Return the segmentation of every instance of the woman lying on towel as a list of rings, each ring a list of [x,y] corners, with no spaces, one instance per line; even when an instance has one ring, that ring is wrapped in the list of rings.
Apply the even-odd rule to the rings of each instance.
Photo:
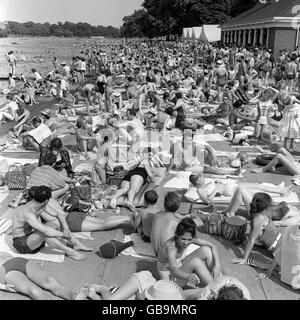
[[[284,148],[280,148],[277,153],[275,157],[264,167],[260,168],[256,168],[251,171],[255,173],[272,172],[276,172],[276,167],[279,163],[280,164],[287,170],[289,175],[299,175],[300,173],[300,165],[299,161],[296,161],[294,157]]]
[[[262,184],[254,183],[241,182],[237,183],[233,181],[223,180],[217,180],[206,183],[206,179],[201,175],[191,175],[189,180],[193,186],[197,188],[197,193],[200,200],[207,204],[211,204],[216,197],[221,196],[228,197],[232,198],[229,207],[223,212],[229,217],[234,216],[239,209],[243,203],[248,211],[250,208],[250,203],[254,194],[258,192],[265,192],[269,194],[273,197],[281,197],[288,194],[292,190],[288,187],[284,188],[267,186]]]
[[[226,168],[222,168],[217,166],[217,159],[213,149],[210,145],[203,143],[204,144],[193,142],[193,135],[191,130],[185,130],[182,142],[179,142],[172,145],[170,153],[171,153],[172,157],[170,164],[167,171],[168,174],[175,164],[175,166],[184,170],[192,172],[194,174],[208,173],[218,175],[240,175],[241,169]],[[204,141],[204,134],[203,139]]]
[[[137,158],[137,162],[133,169],[128,172],[123,179],[119,188],[116,192],[116,194],[112,197],[110,205],[114,209],[119,202],[117,200],[123,196],[127,196],[127,201],[122,199],[122,205],[127,207],[131,211],[135,212],[134,199],[137,194],[145,187],[148,182],[154,182],[154,176],[151,169],[150,165],[151,157],[151,152],[149,157],[143,155]]]
[[[277,206],[273,205],[272,199],[267,193],[256,193],[254,196],[250,205],[251,227],[250,237],[247,243],[243,257],[238,259],[233,260],[233,263],[240,264],[245,264],[250,256],[253,247],[257,241],[268,249],[273,255],[275,259],[275,264],[273,263],[268,271],[268,275],[270,276],[275,266],[280,263],[280,253],[282,241],[282,233],[278,227],[277,229],[277,222],[281,222],[285,219],[287,212],[287,207],[283,204]],[[294,216],[294,217],[287,218],[288,224],[286,225],[300,224],[300,216],[298,212],[298,217]],[[282,226],[281,223],[278,225]]]
[[[60,300],[59,298],[67,300],[72,300],[76,299],[77,293],[61,284],[53,277],[49,275],[37,261],[25,259],[20,257],[14,257],[6,253],[0,252],[0,290],[6,291],[10,293],[16,293],[23,294],[34,300]]]

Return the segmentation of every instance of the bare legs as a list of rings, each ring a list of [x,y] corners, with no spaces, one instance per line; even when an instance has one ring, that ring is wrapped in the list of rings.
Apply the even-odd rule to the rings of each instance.
[[[110,229],[115,228],[124,224],[130,224],[130,217],[126,216],[111,216],[104,219],[92,218],[94,217],[87,216],[83,222],[81,231],[85,232],[100,231],[104,231]]]
[[[284,148],[280,148],[277,154],[274,158],[274,159],[269,162],[269,164],[264,167],[260,168],[253,169],[252,172],[256,173],[269,172],[274,172],[277,164],[279,163],[283,165],[285,169],[289,172],[290,175],[299,175],[300,173],[299,167],[296,164],[295,160],[291,154],[285,149]]]
[[[282,189],[278,188],[265,186],[261,184],[251,183],[240,183],[234,194],[232,198],[229,207],[223,212],[229,217],[234,216],[236,212],[240,209],[241,205],[244,203],[245,207],[249,212],[250,208],[250,204],[252,200],[254,194],[258,192],[263,192],[270,193],[275,195],[282,195],[286,193],[287,191],[286,189]]]

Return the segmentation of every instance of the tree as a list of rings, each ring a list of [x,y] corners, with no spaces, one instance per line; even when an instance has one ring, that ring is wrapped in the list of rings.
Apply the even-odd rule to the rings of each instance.
[[[120,30],[111,26],[107,27],[101,26],[94,27],[89,24],[80,22],[76,24],[71,22],[59,22],[56,24],[51,24],[47,22],[43,24],[39,23],[35,23],[31,21],[23,23],[9,21],[8,23],[12,35],[19,35],[42,36],[49,36],[51,35],[61,37],[71,37],[75,36],[80,37],[101,36],[116,37],[120,37]]]

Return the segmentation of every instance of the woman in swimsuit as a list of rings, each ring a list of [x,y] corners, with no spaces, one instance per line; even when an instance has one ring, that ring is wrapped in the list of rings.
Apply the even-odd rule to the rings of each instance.
[[[190,218],[184,218],[177,226],[174,237],[168,240],[161,248],[158,253],[157,267],[161,279],[170,280],[174,280],[179,286],[183,287],[189,283],[193,285],[199,285],[203,287],[210,283],[214,277],[218,276],[221,272],[220,258],[216,246],[208,241],[202,239],[196,238],[196,223]],[[199,246],[199,249],[189,254],[187,253],[187,249],[190,244],[195,244]]]
[[[239,264],[246,264],[254,245],[257,241],[271,252],[275,259],[273,263],[269,266],[268,273],[267,271],[269,277],[277,264],[281,265],[280,264],[280,254],[282,238],[282,233],[276,226],[275,222],[273,222],[274,216],[278,217],[278,213],[274,215],[274,207],[272,202],[272,198],[267,194],[263,193],[256,193],[254,196],[250,205],[251,225],[251,230],[250,237],[247,243],[243,257],[244,258],[234,259],[232,263]],[[278,208],[283,212],[282,208]],[[279,217],[283,215],[279,213]]]
[[[137,166],[133,169],[128,172],[121,183],[120,188],[116,192],[115,196],[112,197],[110,204],[111,208],[115,208],[117,204],[117,200],[122,196],[127,195],[127,200],[122,203],[129,209],[134,212],[135,211],[134,202],[134,198],[148,181],[148,176],[151,182],[153,180],[153,176],[148,159],[143,158],[139,160],[139,161]]]

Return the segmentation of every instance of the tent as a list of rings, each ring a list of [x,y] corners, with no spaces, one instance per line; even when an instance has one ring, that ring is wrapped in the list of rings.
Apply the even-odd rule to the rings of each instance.
[[[184,28],[183,31],[183,38],[186,39],[187,38],[188,28]]]
[[[194,27],[193,30],[192,34],[191,39],[196,40],[198,40],[200,38],[202,31],[202,27]]]
[[[221,29],[219,25],[203,25],[202,28],[202,32],[200,36],[199,40],[205,42],[216,42],[221,41]]]
[[[191,39],[192,38],[193,28],[187,28],[187,34],[186,39]]]

